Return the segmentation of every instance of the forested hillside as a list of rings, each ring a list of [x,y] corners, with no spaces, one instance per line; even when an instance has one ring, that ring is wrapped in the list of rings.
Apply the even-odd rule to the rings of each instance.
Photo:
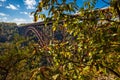
[[[17,24],[15,23],[10,23],[0,22],[0,42],[12,41],[13,39],[14,34],[18,33],[17,32]]]

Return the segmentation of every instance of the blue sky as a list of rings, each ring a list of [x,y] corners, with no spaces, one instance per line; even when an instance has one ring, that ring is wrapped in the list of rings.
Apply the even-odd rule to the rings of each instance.
[[[33,11],[35,11],[35,8],[40,0],[0,0],[0,22],[16,22],[18,24],[25,23],[29,23],[33,22],[33,16],[29,14]],[[97,8],[99,8],[107,6],[108,5],[104,4],[101,0],[98,0],[98,3],[96,5]],[[84,0],[77,0],[77,4],[80,6],[82,6],[82,4]],[[109,0],[105,0],[107,1]],[[44,13],[46,13],[45,11]]]

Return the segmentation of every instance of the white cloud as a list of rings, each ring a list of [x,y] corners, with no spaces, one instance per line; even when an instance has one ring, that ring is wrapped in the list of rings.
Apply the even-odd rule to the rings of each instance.
[[[22,23],[31,23],[32,22],[30,18],[29,20],[22,18],[15,18],[11,20],[8,19],[10,18],[4,17],[0,17],[0,22],[10,22],[18,24],[18,25]]]
[[[14,21],[12,22],[17,22],[15,23],[19,24],[27,22],[27,20],[22,18],[16,18],[12,20]]]
[[[20,14],[24,14],[28,16],[28,17],[32,19],[33,17],[34,16],[27,12],[20,12]]]
[[[26,20],[22,18],[18,19],[20,18],[16,18],[12,20],[15,21],[20,21],[18,22],[26,21]]]
[[[7,0],[0,0],[1,2],[5,2]]]
[[[32,18],[33,20],[34,16],[30,14],[29,14],[29,18]]]
[[[0,7],[2,7],[4,2],[7,0],[0,0]]]
[[[0,13],[0,16],[8,16],[8,15],[4,13]]]
[[[27,5],[27,9],[35,9],[34,5],[35,6],[36,5],[36,1],[34,0],[24,0],[24,4]]]
[[[3,4],[0,4],[0,8],[2,5]]]
[[[29,13],[24,11],[25,12],[20,12],[20,14],[23,14],[28,15],[29,18],[33,19],[33,14]]]
[[[3,22],[1,21],[6,22],[7,21],[7,17],[10,16],[4,13],[0,13],[0,22]]]
[[[4,20],[2,21],[5,21],[9,18],[6,17],[1,18]]]
[[[24,14],[29,15],[29,13],[27,12],[20,12],[20,14]]]
[[[7,21],[7,17],[2,17],[1,19],[0,17],[0,22],[6,22]]]
[[[17,5],[18,8],[20,8],[20,5]]]
[[[31,23],[32,22],[31,19],[18,18],[15,18],[11,21],[17,23],[18,25],[22,23]],[[11,22],[10,20],[9,22]]]
[[[19,9],[15,6],[11,4],[8,5],[10,6],[6,6],[6,8],[14,10],[18,10]]]

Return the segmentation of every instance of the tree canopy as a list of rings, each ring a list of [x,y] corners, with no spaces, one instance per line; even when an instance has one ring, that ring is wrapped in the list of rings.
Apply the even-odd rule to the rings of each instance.
[[[56,43],[50,44],[42,48],[41,48],[36,44],[31,41],[28,45],[28,46],[21,47],[21,42],[23,42],[26,40],[22,37],[18,37],[18,35],[15,36],[15,40],[10,44],[8,44],[4,43],[0,48],[4,48],[4,50],[0,52],[1,56],[0,57],[0,79],[7,80],[13,80],[20,79],[29,80],[27,79],[34,80],[88,80],[100,80],[104,79],[109,80],[119,80],[120,78],[120,13],[119,15],[120,9],[120,1],[118,0],[110,0],[110,2],[106,2],[105,0],[101,0],[106,3],[110,5],[108,8],[104,9],[95,9],[95,7],[97,0],[85,0],[84,4],[81,8],[77,6],[76,1],[77,0],[41,0],[38,5],[35,12],[31,13],[34,14],[34,21],[36,21],[40,18],[42,18],[46,25],[49,21],[53,21],[53,23],[52,28],[53,32],[57,31],[59,27],[61,27],[65,30],[64,39],[61,41]],[[48,15],[42,14],[40,13],[44,10],[48,10]],[[59,21],[63,21],[62,26],[59,26]],[[77,15],[76,11],[78,11]]]

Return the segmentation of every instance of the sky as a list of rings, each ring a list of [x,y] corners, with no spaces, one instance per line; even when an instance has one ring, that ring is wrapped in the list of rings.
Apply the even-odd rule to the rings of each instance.
[[[33,21],[33,16],[29,14],[33,11],[35,11],[35,9],[40,0],[0,0],[0,22],[14,22],[18,24],[25,23],[32,23]],[[107,6],[109,5],[106,5],[106,4],[101,1],[103,0],[98,0],[98,3],[96,4],[96,8],[101,8]],[[82,6],[84,0],[77,0],[77,2],[78,6]],[[45,13],[46,13],[46,11],[42,12]]]

